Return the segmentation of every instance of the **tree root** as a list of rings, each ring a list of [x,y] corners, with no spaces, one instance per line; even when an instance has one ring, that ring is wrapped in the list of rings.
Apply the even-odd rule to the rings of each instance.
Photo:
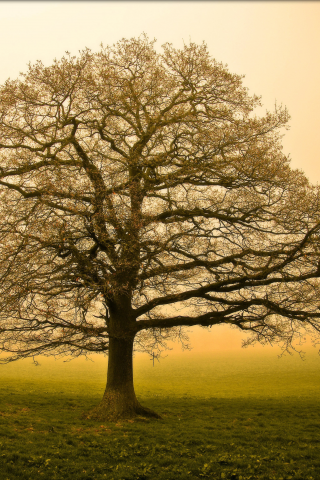
[[[114,422],[120,420],[128,420],[136,418],[141,420],[144,419],[154,418],[155,419],[163,419],[160,415],[154,411],[146,407],[141,406],[138,402],[135,406],[131,406],[127,408],[120,408],[117,406],[111,405],[103,400],[101,403],[89,411],[82,414],[83,419],[91,420],[107,421]]]

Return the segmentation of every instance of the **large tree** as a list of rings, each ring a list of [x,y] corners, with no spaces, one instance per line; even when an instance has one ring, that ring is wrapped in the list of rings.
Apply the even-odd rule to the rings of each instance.
[[[94,54],[86,49],[77,57],[67,55],[47,68],[39,61],[17,80],[8,80],[0,89],[0,346],[3,362],[41,355],[85,355],[91,352],[108,353],[108,377],[104,398],[92,415],[108,418],[156,414],[140,405],[134,393],[132,361],[133,346],[154,348],[170,335],[180,336],[184,326],[229,324],[251,333],[251,341],[282,342],[285,348],[306,331],[319,333],[318,277],[320,273],[319,238],[319,190],[309,185],[302,172],[290,168],[289,161],[282,152],[280,130],[288,121],[287,111],[280,107],[260,118],[252,114],[260,99],[250,96],[242,84],[242,78],[211,58],[205,45],[186,44],[180,51],[165,43],[161,54],[156,51],[153,42],[143,36],[137,39],[123,40]]]

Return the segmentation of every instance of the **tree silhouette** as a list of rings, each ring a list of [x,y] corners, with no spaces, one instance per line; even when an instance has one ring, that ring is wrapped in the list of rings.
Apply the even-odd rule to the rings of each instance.
[[[39,61],[17,80],[9,80],[1,87],[0,108],[0,237],[0,349],[7,353],[4,362],[40,355],[81,355],[99,351],[109,355],[107,387],[102,401],[90,415],[102,418],[119,418],[138,414],[158,416],[155,412],[141,406],[136,398],[133,383],[132,359],[133,345],[151,350],[172,336],[183,336],[183,326],[229,324],[251,333],[250,342],[281,342],[285,349],[307,331],[316,338],[319,331],[318,278],[320,274],[319,239],[319,189],[309,184],[302,172],[290,168],[289,161],[282,152],[280,129],[287,124],[288,114],[281,106],[259,118],[252,113],[261,99],[249,95],[240,76],[232,74],[209,56],[206,46],[191,43],[180,50],[166,43],[160,55],[145,35],[137,39],[123,40],[94,54],[86,48],[77,58],[68,54],[48,68]]]

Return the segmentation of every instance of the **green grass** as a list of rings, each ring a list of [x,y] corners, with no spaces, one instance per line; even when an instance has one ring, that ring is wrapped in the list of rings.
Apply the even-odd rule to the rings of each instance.
[[[225,354],[196,356],[188,352],[180,357],[170,356],[153,367],[148,358],[138,357],[135,363],[136,392],[141,402],[164,416],[162,420],[139,419],[133,422],[105,423],[83,420],[80,414],[99,402],[104,388],[106,365],[100,361],[94,363],[82,361],[66,363],[43,360],[43,366],[35,367],[28,361],[1,367],[0,406],[0,480],[27,479],[99,480],[196,479],[233,479],[316,480],[320,478],[320,357],[308,355],[304,363],[298,357],[278,359],[276,355],[260,356],[244,350],[238,357]]]

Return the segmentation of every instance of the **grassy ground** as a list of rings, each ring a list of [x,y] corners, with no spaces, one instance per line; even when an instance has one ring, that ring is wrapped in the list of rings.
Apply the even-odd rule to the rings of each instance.
[[[135,361],[136,390],[141,403],[161,413],[164,419],[151,421],[141,418],[135,421],[112,424],[81,420],[81,413],[98,403],[103,393],[106,367],[102,362],[83,362],[68,363],[44,361],[42,366],[36,368],[28,361],[1,367],[0,408],[0,480],[27,479],[99,480],[196,479],[231,479],[318,480],[320,476],[320,357],[309,355],[304,363],[297,357],[278,360],[276,355],[259,357],[245,351],[241,357],[219,356],[194,356],[189,352],[182,357],[168,357],[154,367],[147,357]]]

